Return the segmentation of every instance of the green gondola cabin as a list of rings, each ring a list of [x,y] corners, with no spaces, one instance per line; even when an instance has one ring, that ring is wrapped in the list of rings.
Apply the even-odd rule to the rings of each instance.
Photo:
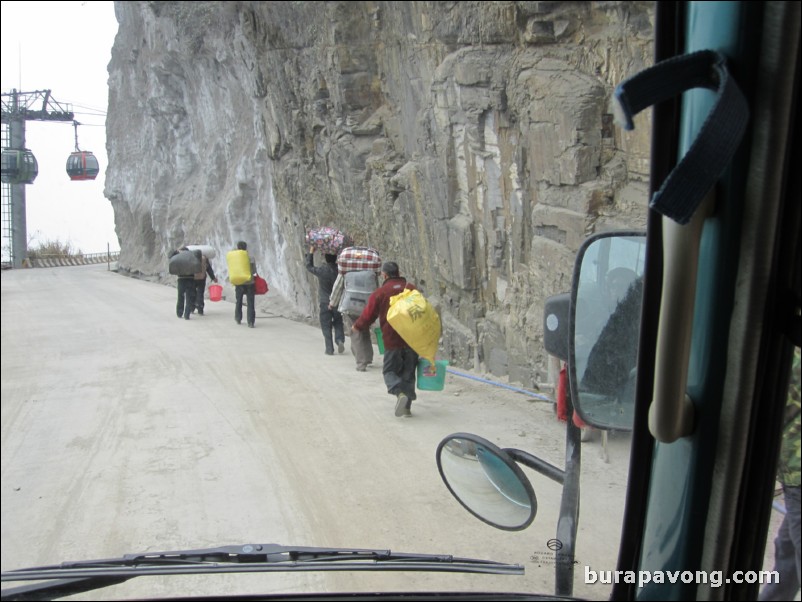
[[[14,184],[32,184],[38,174],[38,163],[35,157],[31,151],[27,149],[3,149],[1,162],[2,168],[0,179],[3,183]]]

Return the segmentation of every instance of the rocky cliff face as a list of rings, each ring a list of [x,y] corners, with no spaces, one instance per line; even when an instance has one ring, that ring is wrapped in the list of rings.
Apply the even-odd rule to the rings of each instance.
[[[113,206],[121,245],[120,268],[136,276],[166,281],[167,251],[186,243],[208,243],[220,250],[214,268],[225,277],[224,252],[246,239],[272,289],[261,306],[297,319],[316,317],[316,283],[303,268],[305,228],[321,225],[336,226],[400,265],[403,274],[418,284],[441,312],[444,330],[440,356],[456,366],[480,368],[531,387],[545,379],[546,357],[541,343],[544,298],[569,290],[574,254],[588,233],[620,227],[645,227],[648,161],[648,116],[626,137],[613,125],[610,97],[615,84],[652,62],[651,2],[115,2],[120,27],[109,68],[108,166],[105,192]]]

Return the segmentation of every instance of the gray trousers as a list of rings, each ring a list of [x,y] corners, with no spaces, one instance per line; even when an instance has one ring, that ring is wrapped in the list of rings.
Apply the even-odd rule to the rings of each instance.
[[[201,279],[194,279],[195,297],[195,307],[202,312],[204,309],[204,300],[206,285],[206,278]]]
[[[342,314],[335,309],[328,308],[328,302],[320,303],[320,312],[319,317],[321,329],[324,338],[325,348],[326,352],[331,354],[334,350],[334,343],[344,343],[345,339]],[[334,334],[334,341],[332,341],[332,331]]]
[[[358,331],[350,330],[357,317],[352,316],[344,312],[343,317],[345,324],[346,330],[350,332],[351,344],[351,351],[355,359],[357,366],[364,367],[373,362],[373,358],[374,352],[369,329]]]

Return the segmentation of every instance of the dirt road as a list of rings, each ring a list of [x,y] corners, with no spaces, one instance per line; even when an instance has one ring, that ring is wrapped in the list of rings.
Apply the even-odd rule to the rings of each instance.
[[[325,356],[319,328],[272,315],[269,294],[258,314],[255,330],[234,324],[231,302],[207,303],[205,315],[176,320],[174,288],[123,277],[101,265],[2,272],[2,570],[88,558],[115,557],[125,553],[252,543],[372,548],[484,558],[524,564],[526,576],[490,576],[430,573],[304,573],[139,579],[103,593],[121,597],[161,595],[296,591],[440,589],[553,593],[553,571],[546,542],[555,536],[561,490],[556,484],[525,468],[538,494],[539,512],[533,526],[522,532],[498,531],[468,515],[449,494],[436,472],[435,449],[443,437],[455,432],[474,432],[502,446],[527,450],[562,468],[564,461],[564,427],[554,417],[550,403],[493,384],[449,374],[444,392],[420,392],[410,419],[393,417],[394,402],[382,385],[380,355],[366,373],[357,372],[351,354]],[[607,586],[583,584],[582,566],[614,570],[627,467],[628,437],[611,437],[609,463],[600,458],[598,442],[584,445],[575,595],[595,599],[607,598]]]

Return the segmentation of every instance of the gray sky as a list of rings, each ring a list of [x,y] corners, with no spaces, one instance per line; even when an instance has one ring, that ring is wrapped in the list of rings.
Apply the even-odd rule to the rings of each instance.
[[[111,58],[111,50],[118,27],[112,1],[91,1],[35,2],[3,0],[0,4],[1,80],[3,94],[16,89],[22,92],[50,89],[54,99],[62,104],[71,104],[77,121],[83,125],[78,127],[78,143],[81,151],[90,151],[99,159],[101,174],[93,181],[71,181],[66,173],[66,160],[75,148],[75,130],[71,122],[26,121],[26,146],[33,151],[39,165],[39,174],[34,183],[26,187],[27,223],[29,247],[49,241],[59,241],[88,253],[119,249],[111,205],[103,195],[105,171],[108,165],[105,144],[105,116],[108,100],[108,64]]]

